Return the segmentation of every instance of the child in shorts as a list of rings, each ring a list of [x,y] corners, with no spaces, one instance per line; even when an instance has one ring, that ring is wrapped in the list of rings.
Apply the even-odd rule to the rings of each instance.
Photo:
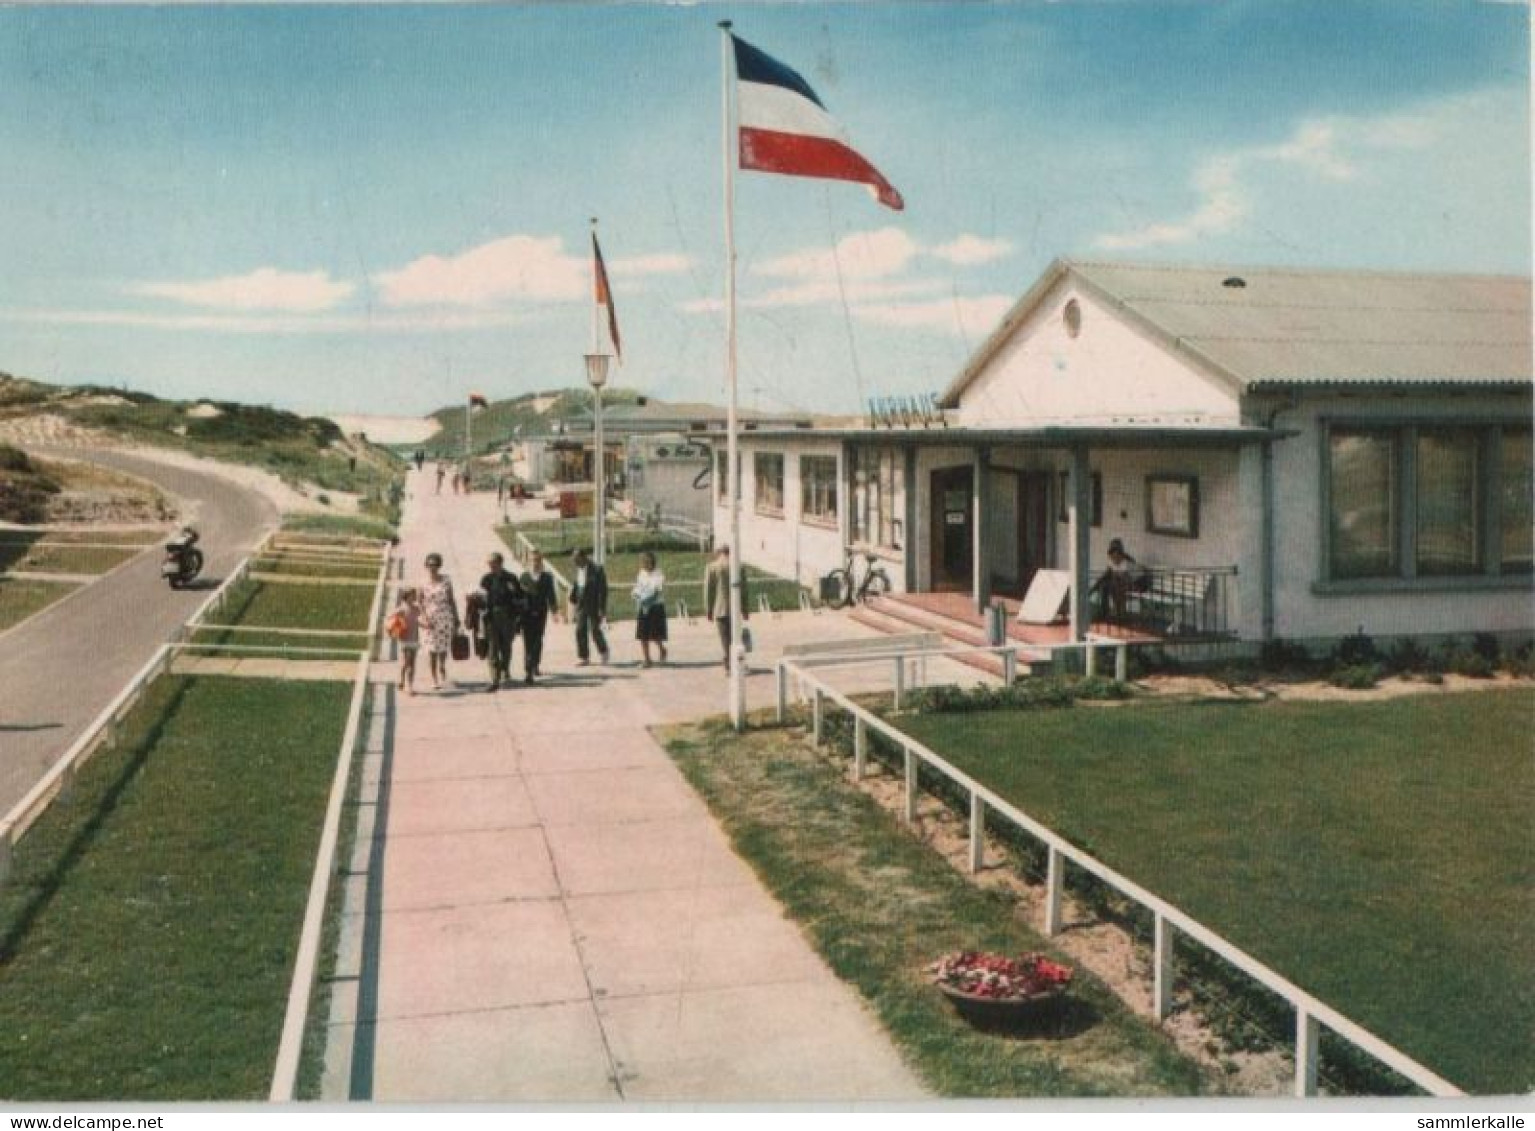
[[[416,662],[420,641],[420,625],[421,615],[418,590],[414,588],[406,588],[400,592],[396,609],[390,620],[390,633],[398,642],[401,665],[399,679],[399,688],[413,697]]]

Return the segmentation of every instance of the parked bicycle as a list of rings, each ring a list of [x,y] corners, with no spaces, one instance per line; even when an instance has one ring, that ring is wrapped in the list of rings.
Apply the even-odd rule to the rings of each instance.
[[[869,551],[861,552],[866,564],[861,579],[855,577],[857,553],[850,547],[845,551],[845,564],[824,576],[821,581],[822,599],[832,608],[846,608],[890,592],[892,585],[876,554]]]

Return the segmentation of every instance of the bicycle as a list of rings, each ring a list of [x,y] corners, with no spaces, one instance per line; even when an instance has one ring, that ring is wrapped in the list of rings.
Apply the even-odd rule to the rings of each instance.
[[[855,585],[856,554],[850,546],[846,551],[845,564],[824,576],[821,581],[821,590],[823,598],[830,607],[840,609],[884,595],[891,591],[892,585],[875,552],[862,551],[866,564],[861,581]]]

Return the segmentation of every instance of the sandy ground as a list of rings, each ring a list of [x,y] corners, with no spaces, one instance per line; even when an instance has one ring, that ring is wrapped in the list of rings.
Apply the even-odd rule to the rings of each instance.
[[[406,444],[422,442],[438,432],[438,425],[435,420],[428,418],[359,414],[328,414],[329,418],[349,436],[360,432],[366,434],[370,441],[380,444]]]
[[[0,442],[26,448],[114,450],[125,451],[160,464],[203,472],[260,493],[283,514],[297,512],[351,514],[357,513],[359,496],[344,491],[297,490],[273,474],[258,468],[208,459],[172,449],[130,444],[101,432],[80,427],[54,413],[41,413],[27,416],[0,420]],[[330,505],[321,504],[316,497],[323,492],[330,501]],[[57,457],[60,452],[46,453]]]

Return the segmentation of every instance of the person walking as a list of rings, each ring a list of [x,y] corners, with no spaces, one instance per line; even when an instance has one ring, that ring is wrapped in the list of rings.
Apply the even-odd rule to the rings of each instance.
[[[520,578],[526,602],[522,620],[524,647],[525,682],[531,685],[541,674],[541,663],[543,640],[550,612],[558,610],[557,597],[553,575],[546,566],[541,552],[535,549],[531,552],[528,568]]]
[[[436,465],[436,488],[435,493],[439,495],[442,493],[442,488],[446,473],[445,464],[440,458]]]
[[[396,609],[389,619],[389,635],[397,641],[401,665],[398,681],[399,689],[414,697],[416,662],[420,644],[421,612],[418,590],[413,587],[406,587],[400,592]]]
[[[646,551],[641,558],[641,568],[636,577],[632,593],[636,606],[636,636],[642,651],[642,667],[651,667],[651,644],[657,644],[661,664],[667,662],[667,612],[664,599],[665,578],[654,553]]]
[[[504,569],[504,559],[500,553],[492,553],[487,560],[488,571],[479,582],[483,608],[482,627],[487,643],[488,684],[486,692],[494,692],[503,680],[508,681],[514,641],[525,605],[524,593],[517,576]]]
[[[723,545],[717,548],[715,559],[706,570],[705,587],[705,605],[707,618],[714,622],[718,632],[723,654],[725,673],[730,673],[731,656],[730,547]],[[744,569],[741,579],[741,606],[743,623],[749,617],[747,583]]]
[[[453,639],[458,631],[460,623],[455,596],[451,580],[442,570],[443,558],[434,551],[425,560],[427,579],[420,588],[421,621],[425,634],[431,675],[434,688],[440,689],[447,676],[447,662]]]
[[[575,575],[569,599],[575,621],[575,634],[580,667],[590,664],[589,638],[595,644],[604,665],[609,661],[610,653],[602,626],[607,614],[608,586],[605,571],[601,565],[592,560],[585,548],[576,550],[573,556]]]

